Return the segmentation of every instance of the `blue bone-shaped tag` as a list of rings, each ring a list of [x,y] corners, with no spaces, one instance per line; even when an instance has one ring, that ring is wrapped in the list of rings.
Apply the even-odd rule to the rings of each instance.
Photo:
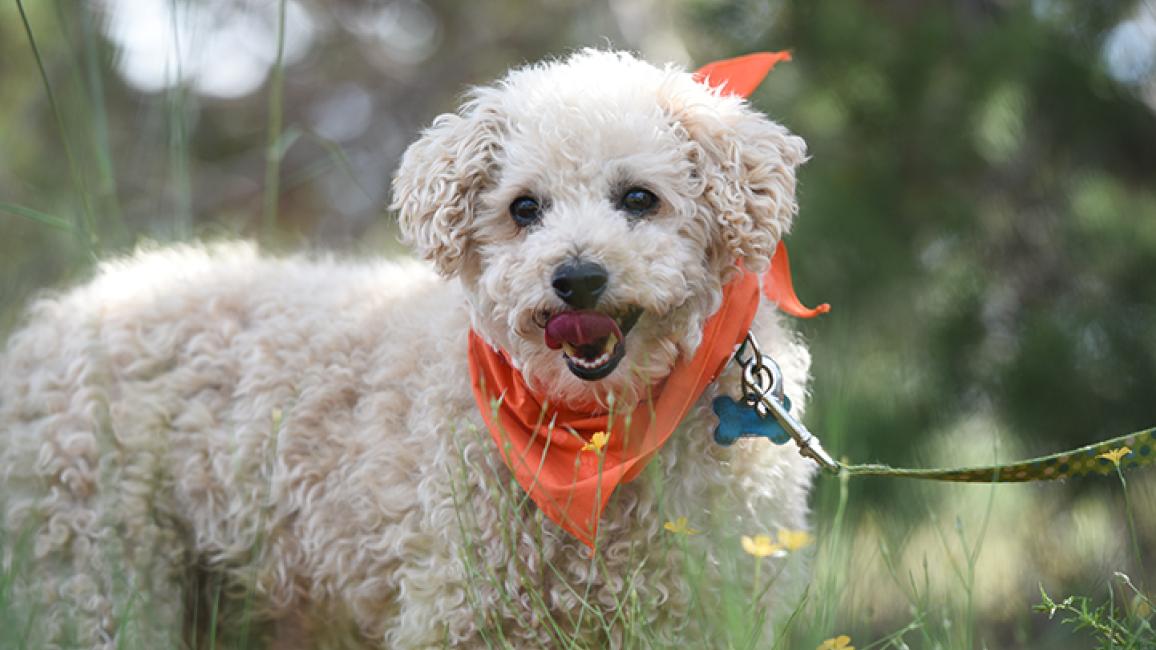
[[[765,437],[777,444],[784,444],[791,438],[773,416],[760,417],[755,408],[726,396],[720,396],[713,401],[712,406],[719,419],[719,423],[714,432],[714,439],[719,445],[730,446],[741,437]],[[783,404],[786,409],[790,410],[790,399],[784,396]]]

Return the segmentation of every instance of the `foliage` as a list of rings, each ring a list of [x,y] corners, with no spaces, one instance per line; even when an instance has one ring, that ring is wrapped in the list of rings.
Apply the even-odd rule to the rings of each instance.
[[[1035,607],[1036,611],[1046,612],[1051,620],[1059,612],[1062,616],[1059,622],[1073,627],[1075,631],[1085,631],[1095,639],[1097,649],[1135,650],[1156,648],[1156,633],[1151,625],[1152,605],[1147,596],[1133,586],[1125,574],[1116,574],[1122,586],[1115,590],[1109,589],[1109,596],[1105,602],[1094,604],[1091,598],[1083,596],[1069,596],[1058,602],[1051,598],[1044,589],[1040,587],[1041,603]],[[1131,598],[1123,600],[1130,592]]]

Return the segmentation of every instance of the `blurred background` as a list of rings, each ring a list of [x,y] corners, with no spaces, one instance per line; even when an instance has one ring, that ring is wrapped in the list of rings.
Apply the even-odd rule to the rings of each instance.
[[[404,254],[386,206],[392,173],[404,148],[437,113],[453,109],[465,86],[489,82],[510,67],[585,46],[633,49],[652,61],[696,65],[753,51],[790,49],[795,61],[778,66],[751,101],[809,141],[811,159],[800,174],[800,216],[790,241],[797,286],[805,302],[832,302],[832,314],[800,324],[815,350],[814,396],[807,419],[837,456],[902,465],[960,465],[1044,454],[1156,425],[1156,2],[1063,0],[914,2],[909,0],[567,0],[466,2],[445,0],[27,0],[0,5],[0,331],[9,331],[34,292],[82,281],[96,260],[148,243],[245,236],[277,251],[315,249],[360,256]],[[1072,592],[1105,597],[1117,570],[1151,584],[1138,565],[1156,566],[1156,479],[1139,471],[1128,484],[1142,557],[1132,554],[1120,482],[1098,478],[1019,486],[930,486],[877,478],[851,481],[843,545],[816,558],[835,609],[818,635],[849,634],[861,646],[913,621],[914,597],[933,605],[911,647],[937,647],[935,639],[964,639],[975,647],[1084,648],[1090,641],[1032,610],[1042,585],[1057,598]],[[829,533],[839,484],[821,479],[815,501],[817,534]],[[959,576],[979,539],[971,585]]]

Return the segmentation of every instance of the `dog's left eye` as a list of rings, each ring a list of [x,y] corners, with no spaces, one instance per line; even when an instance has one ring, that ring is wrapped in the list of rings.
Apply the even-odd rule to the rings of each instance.
[[[622,196],[619,203],[621,209],[636,217],[639,217],[651,212],[657,207],[659,200],[656,195],[648,190],[636,187],[628,189]]]
[[[521,227],[525,227],[531,225],[536,222],[541,218],[541,206],[538,200],[531,197],[523,196],[515,199],[509,206],[509,211],[514,221]]]

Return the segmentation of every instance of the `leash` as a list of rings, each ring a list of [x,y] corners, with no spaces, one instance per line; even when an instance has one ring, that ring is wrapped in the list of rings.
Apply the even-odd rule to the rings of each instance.
[[[755,337],[750,333],[739,346],[731,360],[741,368],[743,396],[740,402],[724,396],[715,399],[712,405],[720,420],[714,435],[716,443],[727,446],[740,438],[764,437],[779,445],[793,440],[802,456],[809,458],[829,473],[856,476],[876,476],[973,483],[997,483],[1053,480],[1095,474],[1106,475],[1150,464],[1156,461],[1156,427],[1071,450],[1007,464],[939,469],[897,468],[880,464],[847,464],[836,461],[824,450],[818,438],[790,413],[790,400],[785,395],[782,373],[777,363],[761,350]]]

